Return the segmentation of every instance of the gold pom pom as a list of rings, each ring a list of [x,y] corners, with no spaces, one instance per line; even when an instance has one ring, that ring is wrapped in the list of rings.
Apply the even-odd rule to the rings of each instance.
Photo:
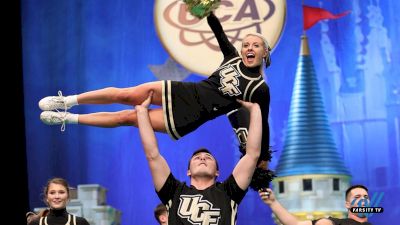
[[[187,6],[188,10],[191,14],[192,15],[200,19],[201,19],[208,16],[211,12],[218,8],[220,3],[220,0],[183,0],[184,2]]]

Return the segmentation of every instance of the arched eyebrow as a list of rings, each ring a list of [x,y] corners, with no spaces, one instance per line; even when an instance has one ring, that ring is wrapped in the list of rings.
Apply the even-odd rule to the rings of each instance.
[[[263,42],[255,41],[251,43],[254,44],[258,44],[263,45]],[[245,44],[250,44],[250,42],[246,41],[248,42],[242,42],[243,46]]]

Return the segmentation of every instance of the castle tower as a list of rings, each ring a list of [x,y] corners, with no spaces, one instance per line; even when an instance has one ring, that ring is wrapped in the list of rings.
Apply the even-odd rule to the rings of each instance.
[[[291,103],[287,131],[283,151],[278,162],[276,172],[277,178],[273,179],[274,192],[277,198],[282,204],[287,209],[301,220],[321,218],[331,216],[339,218],[345,217],[346,213],[344,205],[345,197],[345,191],[350,185],[350,175],[348,170],[345,166],[342,158],[338,152],[332,136],[330,126],[326,114],[312,60],[307,38],[304,34],[301,38],[301,49],[297,69]]]

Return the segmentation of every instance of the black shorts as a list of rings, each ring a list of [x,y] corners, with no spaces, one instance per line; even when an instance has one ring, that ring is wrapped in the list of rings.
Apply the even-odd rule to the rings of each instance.
[[[206,82],[195,83],[191,82],[181,82],[165,80],[162,87],[162,101],[165,125],[167,132],[172,138],[176,140],[193,131],[206,122],[218,116],[226,113],[240,106],[234,98],[226,97],[220,94],[218,90]]]

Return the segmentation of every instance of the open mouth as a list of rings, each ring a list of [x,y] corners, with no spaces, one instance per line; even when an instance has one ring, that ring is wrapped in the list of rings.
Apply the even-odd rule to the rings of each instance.
[[[256,55],[252,52],[250,52],[246,54],[246,58],[249,63],[250,63],[254,62],[255,56]]]

